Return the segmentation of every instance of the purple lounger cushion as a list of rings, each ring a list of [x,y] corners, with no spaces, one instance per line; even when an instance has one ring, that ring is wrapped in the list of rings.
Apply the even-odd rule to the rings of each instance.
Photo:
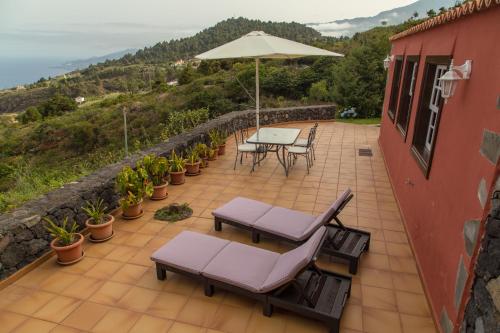
[[[220,281],[246,289],[255,292],[260,292],[262,286],[268,277],[281,254],[235,242],[232,242],[222,250],[203,270],[202,275],[215,280]]]
[[[327,231],[326,227],[322,226],[302,245],[281,255],[263,285],[261,286],[260,291],[264,293],[273,290],[294,279],[297,274],[310,263],[318,249],[324,236]]]
[[[195,274],[199,274],[219,252],[225,248],[231,242],[226,240],[207,235],[189,231],[183,231],[152,254],[151,259],[156,262],[172,266]]]
[[[232,242],[221,251],[205,268],[202,272],[203,276],[243,288],[253,292],[264,293],[277,288],[292,280],[296,275],[310,263],[320,244],[320,243],[326,232],[326,227],[320,227],[307,242],[292,250],[281,255],[277,253],[246,245],[240,243]]]
[[[224,205],[218,208],[212,212],[213,216],[232,221],[234,221],[247,226],[253,226],[256,220],[258,219],[271,209],[273,207],[271,205],[258,201],[246,198],[241,197],[237,197]]]
[[[347,189],[328,209],[317,217],[297,211],[279,207],[274,207],[255,222],[254,227],[257,229],[296,241],[303,241],[309,238],[319,227],[328,223],[329,221],[338,210],[340,206],[347,198],[351,194],[351,190]]]

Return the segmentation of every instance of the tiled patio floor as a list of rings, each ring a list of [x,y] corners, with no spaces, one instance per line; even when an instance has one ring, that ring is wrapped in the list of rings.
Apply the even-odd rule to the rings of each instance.
[[[117,221],[115,225],[116,235],[110,242],[99,244],[85,243],[86,258],[78,264],[67,267],[59,267],[53,258],[0,292],[0,332],[150,332],[188,333],[193,332],[260,332],[284,333],[327,332],[327,326],[278,309],[271,318],[263,317],[260,304],[233,294],[219,291],[212,298],[204,297],[202,287],[185,277],[172,275],[165,281],[158,281],[149,257],[152,252],[181,231],[188,229],[250,244],[250,234],[225,226],[220,233],[213,231],[212,210],[236,196],[244,196],[316,214],[320,213],[347,187],[351,187],[356,195],[340,217],[346,224],[372,231],[371,251],[362,257],[359,274],[353,276],[352,295],[348,301],[341,324],[343,333],[436,332],[392,191],[377,142],[379,131],[378,127],[331,123],[319,123],[316,162],[308,176],[305,170],[305,161],[301,158],[287,179],[274,156],[266,160],[253,175],[249,173],[249,158],[233,172],[234,143],[229,140],[226,155],[211,164],[201,176],[189,178],[183,186],[169,186],[169,198],[161,202],[145,201],[145,216],[135,221]],[[154,210],[172,202],[189,202],[194,211],[193,218],[172,224],[153,220]],[[321,258],[319,266],[347,274],[347,266],[330,262],[327,258]],[[258,246],[277,251],[285,251],[291,248],[286,245],[264,240]],[[368,146],[373,149],[374,157],[359,157],[356,150]],[[304,136],[311,124],[287,124],[287,127],[302,127]]]

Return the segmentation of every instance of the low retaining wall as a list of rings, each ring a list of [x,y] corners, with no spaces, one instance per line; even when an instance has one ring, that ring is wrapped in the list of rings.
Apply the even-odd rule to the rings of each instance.
[[[201,125],[190,131],[170,138],[169,142],[159,144],[149,149],[136,154],[118,163],[107,166],[88,176],[29,202],[9,213],[0,215],[0,280],[5,278],[50,250],[49,246],[50,236],[44,228],[43,218],[47,217],[57,222],[61,222],[66,217],[74,220],[83,228],[86,217],[81,208],[87,200],[102,198],[109,209],[117,208],[119,198],[114,188],[114,178],[124,165],[135,165],[136,161],[146,154],[153,153],[167,157],[173,149],[179,152],[183,151],[188,147],[198,142],[208,142],[208,132],[215,128],[232,133],[234,124],[247,123],[251,126],[255,126],[255,112],[252,110],[231,112]],[[269,109],[261,110],[260,121],[262,125],[286,122],[314,120],[330,120],[334,118],[336,108],[332,105]]]

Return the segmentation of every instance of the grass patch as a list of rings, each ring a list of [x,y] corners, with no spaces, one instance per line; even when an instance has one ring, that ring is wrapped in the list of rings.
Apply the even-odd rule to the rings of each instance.
[[[188,203],[179,204],[177,203],[173,203],[156,211],[154,217],[155,219],[164,221],[173,222],[183,220],[188,218],[192,215],[193,211],[190,207]]]
[[[357,124],[364,125],[377,125],[381,123],[381,118],[338,118],[334,121],[345,123]]]

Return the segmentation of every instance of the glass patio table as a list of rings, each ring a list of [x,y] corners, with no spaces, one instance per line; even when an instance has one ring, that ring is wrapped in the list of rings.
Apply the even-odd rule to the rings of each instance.
[[[258,132],[254,133],[251,137],[246,140],[247,143],[259,145],[263,145],[266,152],[275,152],[280,163],[283,166],[286,176],[288,176],[289,167],[285,153],[285,146],[293,145],[297,139],[302,129],[292,128],[277,128],[267,127],[265,128],[260,128]],[[260,160],[255,162],[256,163],[260,162]]]

